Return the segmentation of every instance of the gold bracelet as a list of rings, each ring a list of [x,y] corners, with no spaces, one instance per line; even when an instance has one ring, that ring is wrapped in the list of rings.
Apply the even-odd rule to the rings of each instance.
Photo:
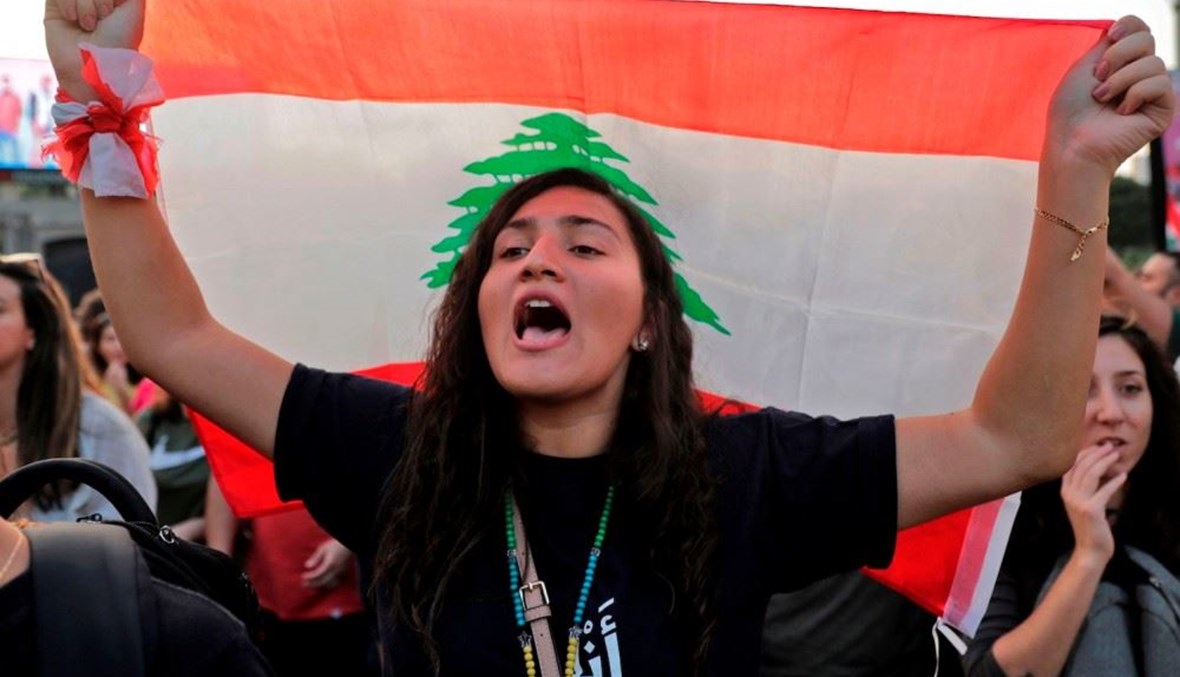
[[[1109,217],[1088,229],[1083,230],[1067,220],[1039,208],[1034,208],[1034,214],[1050,222],[1068,229],[1080,235],[1079,243],[1073,252],[1070,258],[1070,262],[1076,261],[1082,255],[1086,242],[1087,238],[1100,230],[1107,228],[1109,224]]]

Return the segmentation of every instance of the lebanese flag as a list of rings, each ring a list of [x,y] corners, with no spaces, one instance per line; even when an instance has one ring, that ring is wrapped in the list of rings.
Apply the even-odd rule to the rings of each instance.
[[[513,181],[553,167],[574,164],[600,172],[646,211],[673,257],[696,341],[698,382],[708,393],[758,404],[840,416],[947,412],[965,406],[1011,312],[1026,253],[1038,158],[1049,96],[1070,63],[1097,40],[1108,23],[989,19],[757,5],[649,0],[381,0],[260,2],[171,0],[151,4],[145,43],[170,102],[153,113],[153,131],[163,140],[161,200],[171,227],[215,314],[233,329],[293,360],[412,384],[425,351],[430,316],[457,254],[490,202]],[[970,635],[986,605],[1017,503],[1012,497],[903,532],[892,568],[872,573]],[[208,423],[197,419],[221,486],[240,515],[280,510],[269,464]]]

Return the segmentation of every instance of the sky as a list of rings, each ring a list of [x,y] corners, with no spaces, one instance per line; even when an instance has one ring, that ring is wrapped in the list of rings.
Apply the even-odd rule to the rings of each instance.
[[[1157,51],[1172,69],[1177,65],[1175,14],[1168,0],[879,0],[814,0],[798,3],[776,3],[765,0],[728,0],[736,2],[752,2],[764,4],[805,4],[814,6],[845,7],[990,16],[1089,19],[1112,19],[1128,13],[1138,14],[1152,27],[1157,39]],[[39,0],[3,0],[0,4],[0,58],[46,59],[40,21],[44,4]]]

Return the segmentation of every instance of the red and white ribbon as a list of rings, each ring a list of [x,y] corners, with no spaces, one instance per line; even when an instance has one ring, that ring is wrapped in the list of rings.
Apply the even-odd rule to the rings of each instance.
[[[94,191],[97,196],[148,198],[154,191],[159,179],[157,163],[157,140],[141,130],[150,108],[164,102],[164,95],[153,73],[151,60],[135,50],[99,47],[84,43],[79,45],[83,62],[82,77],[98,94],[99,100],[83,104],[73,100],[61,90],[51,112],[56,124],[55,137],[44,145],[43,154],[55,156],[65,178]]]

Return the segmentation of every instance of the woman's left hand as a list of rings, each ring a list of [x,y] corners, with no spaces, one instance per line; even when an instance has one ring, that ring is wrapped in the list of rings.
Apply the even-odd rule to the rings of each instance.
[[[347,572],[348,567],[352,565],[352,554],[344,545],[333,539],[328,539],[320,544],[304,564],[306,570],[301,577],[305,586],[316,588],[331,588],[338,584]]]
[[[1110,176],[1125,159],[1162,133],[1172,121],[1175,107],[1173,88],[1164,63],[1155,53],[1155,42],[1147,25],[1139,17],[1127,16],[1115,22],[1099,42],[1071,67],[1059,84],[1050,106],[1045,153],[1049,158],[1092,166]]]

